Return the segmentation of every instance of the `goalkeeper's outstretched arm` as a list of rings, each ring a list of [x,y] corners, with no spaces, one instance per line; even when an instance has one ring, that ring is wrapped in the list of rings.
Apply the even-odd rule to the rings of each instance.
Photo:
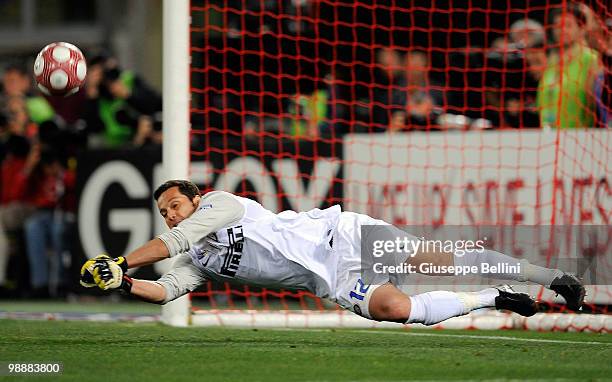
[[[106,255],[101,255],[86,262],[81,269],[80,284],[86,287],[93,287],[97,286],[104,290],[121,290],[125,293],[132,295],[146,301],[156,303],[162,303],[167,302],[167,293],[165,288],[158,283],[145,280],[133,279],[126,274],[128,268],[133,268],[148,265],[165,259],[169,257],[169,251],[165,243],[158,238],[155,238],[123,257],[113,259]]]
[[[134,296],[142,300],[147,301],[153,303],[161,304],[166,302],[166,289],[161,285],[155,282],[146,280],[135,279],[131,279],[132,285],[129,293]]]
[[[130,279],[131,285],[123,285],[129,288],[123,290],[128,292],[132,295],[143,300],[160,304],[164,304],[182,296],[194,290],[206,281],[206,276],[193,263],[189,255],[180,255],[175,261],[173,268],[155,281],[151,281],[134,279]]]
[[[167,247],[161,239],[157,238],[151,240],[137,249],[125,256],[129,268],[139,267],[152,264],[165,259],[169,257],[169,251]]]

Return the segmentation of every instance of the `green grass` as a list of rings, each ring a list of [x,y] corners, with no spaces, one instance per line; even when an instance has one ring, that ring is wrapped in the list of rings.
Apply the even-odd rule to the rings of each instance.
[[[160,314],[161,310],[160,306],[139,301],[119,302],[96,299],[91,301],[80,301],[72,303],[68,303],[64,301],[43,300],[39,301],[27,300],[0,300],[0,311],[11,312],[19,312],[72,313],[114,313],[137,314]]]
[[[440,379],[567,379],[584,380],[607,379],[612,378],[612,336],[582,333],[540,333],[517,331],[432,331],[284,330],[250,330],[195,328],[175,328],[149,324],[0,320],[0,361],[59,361],[64,363],[64,373],[58,380],[147,381],[151,382],[176,380],[193,381],[388,381]],[[486,338],[488,336],[576,342],[543,342]]]

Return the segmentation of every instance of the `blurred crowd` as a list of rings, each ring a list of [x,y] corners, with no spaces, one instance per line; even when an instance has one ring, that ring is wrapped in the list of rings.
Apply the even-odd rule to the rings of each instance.
[[[427,50],[410,49],[405,52],[385,47],[378,50],[376,58],[376,85],[371,102],[373,116],[372,121],[379,131],[503,128],[553,128],[610,127],[611,100],[612,18],[605,24],[584,4],[570,4],[565,13],[560,9],[553,10],[548,17],[551,23],[549,30],[533,19],[520,19],[512,24],[507,35],[495,39],[488,48],[466,48],[464,52],[447,54],[451,75],[437,74],[431,64]],[[335,107],[328,116],[332,120],[350,120],[353,110],[349,107]],[[332,81],[331,97],[343,94],[341,81]],[[463,77],[468,78],[456,85],[452,82]],[[454,73],[452,67],[459,68]]]
[[[35,90],[31,71],[25,63],[12,64],[5,67],[2,73],[2,85],[0,99],[0,296],[24,295],[41,298],[64,295],[68,288],[66,270],[70,267],[72,244],[71,233],[74,228],[76,205],[75,185],[76,181],[76,168],[80,151],[95,148],[128,148],[137,149],[144,146],[161,144],[161,96],[130,70],[123,70],[115,59],[107,55],[99,55],[88,60],[88,74],[85,86],[71,97],[48,97]]]
[[[282,11],[289,16],[280,21],[273,19],[250,23],[238,17],[229,19],[227,35],[214,50],[230,56],[234,50],[245,54],[266,47],[261,58],[221,59],[211,52],[205,62],[220,69],[218,79],[212,77],[217,71],[210,71],[205,85],[207,98],[199,104],[205,115],[201,123],[225,134],[229,129],[233,135],[250,137],[279,136],[290,138],[334,138],[349,132],[374,132],[419,130],[474,129],[610,127],[610,108],[612,40],[612,19],[609,13],[597,14],[584,3],[568,3],[566,8],[551,7],[539,22],[524,15],[509,25],[506,34],[485,42],[490,46],[468,45],[462,48],[441,48],[437,46],[407,46],[399,39],[376,45],[368,51],[360,46],[360,41],[348,40],[352,50],[343,50],[340,42],[326,50],[325,24],[318,25],[316,35],[308,17],[324,17],[314,2],[285,2]],[[356,61],[346,63],[340,52],[344,52]],[[293,61],[285,58],[289,50],[299,58]],[[250,77],[249,71],[264,73],[261,78]],[[261,42],[249,42],[250,35],[257,37]],[[292,19],[291,14],[304,15],[301,19]],[[309,54],[315,51],[319,54],[313,61]],[[269,14],[277,11],[270,2]],[[340,11],[334,8],[335,16],[342,17]],[[275,37],[268,37],[270,31],[277,31]],[[243,41],[232,36],[247,36]],[[486,28],[498,30],[492,25]]]

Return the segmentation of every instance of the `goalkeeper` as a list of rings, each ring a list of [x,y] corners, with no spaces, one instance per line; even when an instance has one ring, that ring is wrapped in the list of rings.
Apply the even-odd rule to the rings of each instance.
[[[187,180],[170,180],[161,185],[154,193],[159,211],[170,229],[124,257],[114,258],[103,255],[87,261],[81,269],[81,284],[86,287],[98,287],[104,290],[121,290],[149,302],[164,304],[192,291],[207,280],[230,281],[265,287],[306,290],[322,298],[326,298],[364,317],[375,320],[432,325],[452,317],[466,314],[473,310],[486,307],[510,310],[525,316],[534,315],[537,309],[536,302],[526,294],[514,292],[509,286],[489,288],[476,292],[435,291],[409,296],[400,291],[393,283],[395,278],[383,275],[374,283],[363,279],[361,273],[361,225],[392,227],[386,223],[364,215],[342,211],[338,205],[322,210],[316,209],[306,212],[286,211],[276,214],[266,209],[255,201],[220,191],[214,191],[201,196],[197,186]],[[539,267],[522,260],[521,273],[504,273],[496,277],[539,283],[562,295],[571,309],[578,310],[584,300],[585,289],[575,276],[558,270]],[[451,253],[417,253],[412,257],[407,255],[399,261],[415,265],[426,262],[441,266],[471,266],[478,263],[501,264],[517,263],[515,259],[492,250],[485,250],[477,255],[455,256]],[[176,258],[173,268],[156,281],[135,279],[126,275],[127,269],[151,264],[170,257]]]

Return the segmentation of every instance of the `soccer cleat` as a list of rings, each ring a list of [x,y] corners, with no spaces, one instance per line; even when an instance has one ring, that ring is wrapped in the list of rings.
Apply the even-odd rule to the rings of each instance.
[[[551,284],[550,289],[560,295],[565,299],[567,307],[572,310],[576,311],[580,309],[584,301],[586,291],[580,280],[575,276],[565,272],[563,275],[554,279]]]
[[[494,287],[499,291],[499,295],[495,299],[495,308],[499,310],[503,309],[511,311],[527,317],[532,316],[537,312],[537,302],[527,294],[514,291],[510,285],[502,285]]]

